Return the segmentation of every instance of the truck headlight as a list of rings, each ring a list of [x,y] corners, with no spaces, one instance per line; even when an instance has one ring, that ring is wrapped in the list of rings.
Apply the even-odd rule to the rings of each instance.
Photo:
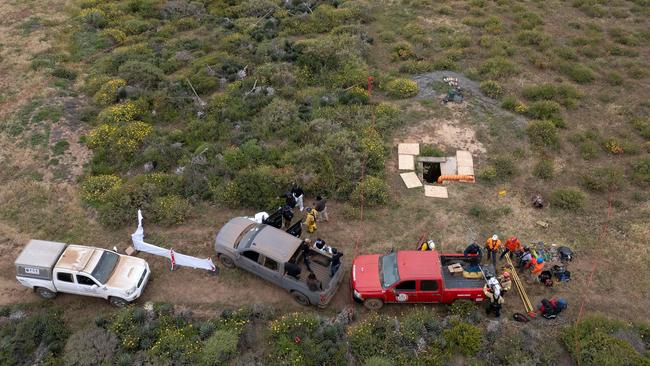
[[[135,286],[125,291],[126,294],[129,295],[133,294],[136,290],[136,287]]]
[[[353,293],[354,297],[355,297],[360,300],[364,300],[363,299],[361,295],[357,290],[353,290]]]

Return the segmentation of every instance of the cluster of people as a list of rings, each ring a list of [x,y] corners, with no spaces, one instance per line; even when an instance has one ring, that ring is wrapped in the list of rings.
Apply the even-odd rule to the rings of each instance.
[[[329,216],[327,210],[326,199],[319,195],[313,203],[312,207],[305,207],[304,202],[305,193],[301,187],[295,183],[293,183],[289,191],[285,192],[281,197],[285,199],[285,203],[281,209],[285,227],[290,227],[292,223],[295,208],[298,208],[300,212],[306,212],[305,219],[308,233],[314,233],[317,229],[316,221],[329,221]]]
[[[534,279],[540,281],[548,286],[552,285],[552,277],[551,272],[544,269],[545,263],[543,256],[536,256],[529,246],[523,246],[518,238],[514,236],[510,237],[503,244],[496,233],[486,240],[485,244],[482,249],[475,241],[466,247],[463,254],[468,260],[469,264],[468,268],[474,266],[479,266],[484,250],[487,259],[497,271],[497,261],[502,261],[506,255],[515,261],[516,271],[522,272],[529,270]],[[506,268],[502,274],[496,277],[486,276],[486,284],[483,289],[487,301],[486,314],[494,313],[499,318],[504,299],[503,295],[510,290],[512,286],[511,273],[515,268]],[[553,299],[549,300],[544,299],[540,308],[540,313],[548,318],[554,317],[566,307],[566,301],[562,299],[557,300]]]
[[[336,249],[327,245],[325,241],[319,238],[314,242],[313,247],[310,239],[306,238],[301,244],[300,250],[302,254],[302,260],[309,273],[306,280],[306,283],[310,291],[322,291],[322,282],[317,277],[312,268],[312,260],[311,258],[313,250],[321,253],[331,258],[329,265],[330,277],[333,277],[339,269],[341,265],[341,257],[344,255]],[[299,265],[292,262],[285,263],[285,272],[299,281],[302,271]]]

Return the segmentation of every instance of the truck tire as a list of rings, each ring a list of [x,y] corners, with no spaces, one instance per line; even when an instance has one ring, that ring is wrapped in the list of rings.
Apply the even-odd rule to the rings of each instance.
[[[41,287],[37,287],[35,290],[38,295],[45,299],[52,299],[56,297],[56,292],[54,292],[46,288]]]
[[[128,305],[130,303],[124,299],[117,297],[110,297],[109,300],[110,304],[116,307],[121,308],[122,308]]]
[[[300,304],[301,305],[306,306],[310,305],[310,302],[307,296],[302,293],[298,291],[294,291],[290,293],[293,295],[292,296],[296,302]]]
[[[372,310],[378,310],[383,307],[383,302],[381,299],[371,298],[364,301],[364,305],[367,309]]]
[[[224,266],[225,267],[230,268],[234,268],[235,266],[233,259],[223,254],[219,256],[220,263],[221,262]]]

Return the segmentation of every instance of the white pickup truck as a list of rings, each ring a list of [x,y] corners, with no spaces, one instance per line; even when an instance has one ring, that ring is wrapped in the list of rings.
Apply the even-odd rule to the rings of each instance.
[[[150,270],[146,261],[140,258],[121,255],[113,251],[80,245],[69,245],[64,243],[36,240],[30,240],[15,262],[17,280],[23,285],[32,289],[42,297],[46,299],[53,299],[58,292],[105,298],[114,306],[122,307],[138,298],[142,293],[150,276]]]

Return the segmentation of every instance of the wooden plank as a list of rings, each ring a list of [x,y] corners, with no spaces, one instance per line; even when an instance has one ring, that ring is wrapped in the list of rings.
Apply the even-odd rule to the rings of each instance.
[[[423,185],[422,184],[415,172],[409,172],[405,173],[401,173],[400,176],[404,182],[407,188],[413,188],[420,187]]]
[[[401,170],[415,170],[414,157],[413,155],[409,155],[401,154],[403,155],[398,155],[398,169]]]
[[[419,155],[419,151],[420,151],[419,147],[419,143],[400,143],[402,144],[398,144],[398,154],[415,155]]]
[[[426,185],[425,188],[425,196],[427,197],[440,198],[448,198],[448,194],[447,187],[442,186],[438,186]]]

